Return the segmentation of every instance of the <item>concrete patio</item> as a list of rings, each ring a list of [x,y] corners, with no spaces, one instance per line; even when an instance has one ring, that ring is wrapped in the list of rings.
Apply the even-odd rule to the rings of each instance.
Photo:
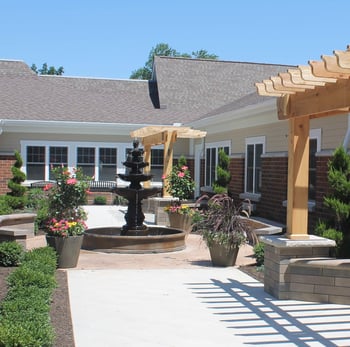
[[[350,306],[329,304],[322,304],[289,300],[278,300],[265,293],[262,284],[244,273],[237,267],[215,268],[211,265],[208,251],[198,235],[189,235],[185,251],[159,254],[111,254],[82,251],[77,268],[67,270],[68,276],[71,310],[76,347],[103,346],[230,346],[350,346]],[[125,225],[123,217],[124,209],[117,206],[88,206],[89,217],[88,224],[91,227],[98,225]],[[251,248],[245,248],[239,255],[238,264],[245,264],[253,262]],[[146,222],[152,224],[152,215],[146,215]]]

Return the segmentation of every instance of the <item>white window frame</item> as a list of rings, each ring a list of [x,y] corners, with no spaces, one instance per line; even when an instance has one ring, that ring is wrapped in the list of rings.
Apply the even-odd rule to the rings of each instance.
[[[95,180],[99,180],[99,148],[117,148],[117,173],[125,173],[125,168],[122,164],[125,160],[124,154],[126,149],[130,147],[129,143],[96,142],[84,142],[62,141],[46,141],[24,140],[20,141],[21,147],[21,155],[23,159],[23,172],[26,173],[27,159],[27,146],[40,146],[45,147],[45,180],[49,180],[50,165],[49,162],[49,147],[68,147],[68,169],[71,170],[76,167],[77,163],[77,147],[95,147]],[[34,180],[27,180],[26,183],[30,183]]]
[[[207,154],[207,149],[210,149],[215,148],[216,150],[216,163],[218,163],[218,150],[221,148],[228,147],[229,149],[229,155],[231,152],[231,142],[230,140],[226,140],[226,141],[213,142],[205,144],[205,152],[204,150],[205,156],[205,174],[204,181],[206,185],[207,179],[207,157],[206,152]],[[216,171],[215,173],[215,180],[216,178]],[[213,183],[214,182],[211,182],[211,186]]]
[[[248,159],[247,161],[248,155],[247,151],[248,149],[248,145],[253,145],[262,144],[262,155],[265,154],[266,142],[266,136],[258,136],[256,137],[250,137],[245,139],[245,161],[244,182],[244,195],[246,196],[250,195],[248,196],[253,200],[257,200],[261,197],[261,193],[255,193],[255,168],[253,171],[253,193],[251,192],[247,192],[247,179]]]

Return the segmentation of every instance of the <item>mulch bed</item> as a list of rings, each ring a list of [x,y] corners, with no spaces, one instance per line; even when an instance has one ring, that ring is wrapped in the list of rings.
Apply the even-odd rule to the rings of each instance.
[[[65,271],[61,270],[57,270],[56,273],[57,287],[54,292],[52,298],[50,317],[56,333],[56,338],[53,347],[74,347],[74,339],[69,300],[68,291],[67,275]],[[6,281],[7,276],[16,268],[14,267],[0,267],[0,301],[5,298],[8,289]]]

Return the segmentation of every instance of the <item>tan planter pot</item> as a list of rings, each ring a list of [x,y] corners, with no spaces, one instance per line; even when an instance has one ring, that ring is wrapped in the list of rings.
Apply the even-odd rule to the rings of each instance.
[[[221,267],[233,266],[235,265],[239,249],[239,247],[229,247],[216,243],[214,243],[210,245],[209,249],[212,262],[213,266],[223,266]]]
[[[190,233],[192,228],[192,217],[186,214],[170,213],[168,213],[169,221],[169,226],[172,228],[178,229],[182,230],[187,233]]]
[[[73,268],[77,266],[77,264],[83,240],[84,235],[72,236],[66,238],[62,237],[54,236],[47,235],[46,238],[48,246],[53,247],[56,251],[58,255],[58,268]]]

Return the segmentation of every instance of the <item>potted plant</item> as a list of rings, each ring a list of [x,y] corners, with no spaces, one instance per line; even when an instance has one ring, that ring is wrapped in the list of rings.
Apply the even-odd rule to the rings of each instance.
[[[44,188],[48,193],[48,210],[45,224],[46,237],[48,245],[54,248],[58,254],[58,267],[65,268],[75,267],[77,263],[83,239],[84,232],[87,228],[85,221],[87,217],[86,213],[81,205],[85,204],[90,179],[84,175],[80,169],[75,169],[71,172],[65,167],[61,166],[52,170],[56,183],[48,185]]]
[[[193,197],[195,187],[195,183],[192,179],[185,157],[181,156],[179,159],[178,164],[174,166],[170,174],[163,177],[166,191],[175,199],[167,206],[163,209],[168,213],[169,221],[171,227],[178,228],[190,232],[192,221],[193,209],[188,204],[184,204],[184,202]]]
[[[243,209],[242,204],[236,206],[232,198],[226,194],[217,194],[209,198],[203,195],[196,203],[200,203],[202,199],[208,199],[208,203],[205,208],[201,211],[199,220],[195,224],[196,230],[201,234],[209,249],[212,262],[214,266],[231,266],[235,265],[236,260],[240,246],[249,242],[255,245],[257,238],[247,222],[246,218],[249,217],[249,212]]]

